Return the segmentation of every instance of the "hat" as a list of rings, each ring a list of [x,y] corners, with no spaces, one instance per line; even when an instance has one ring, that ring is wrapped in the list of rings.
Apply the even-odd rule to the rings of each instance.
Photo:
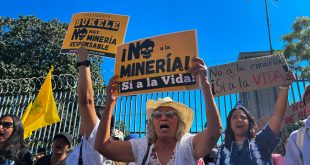
[[[165,106],[174,108],[179,117],[181,121],[185,123],[185,130],[187,133],[190,129],[192,125],[193,117],[193,111],[187,106],[181,103],[173,101],[170,97],[166,97],[162,99],[158,99],[157,101],[153,100],[148,100],[146,104],[147,118],[150,119],[151,119],[152,113],[157,109],[160,107]]]
[[[68,133],[64,132],[60,133],[59,133],[54,136],[53,140],[54,140],[58,138],[65,138],[69,144],[69,148],[72,146],[73,142],[72,136]]]
[[[304,95],[303,93],[302,99],[305,100],[306,95],[310,93],[310,85],[307,85],[305,88]]]

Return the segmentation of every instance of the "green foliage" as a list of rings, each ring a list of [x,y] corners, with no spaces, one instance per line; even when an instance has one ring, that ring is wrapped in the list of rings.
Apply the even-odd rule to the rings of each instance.
[[[292,69],[300,71],[300,74],[301,72],[303,76],[309,77],[310,66],[309,68],[310,60],[309,62],[310,56],[310,21],[309,17],[298,17],[295,21],[292,26],[292,32],[289,33],[282,36],[282,38],[281,38],[284,42],[285,43],[283,53]]]
[[[27,77],[44,77],[50,68],[51,65],[54,65],[54,75],[65,74],[71,74],[76,76],[78,72],[76,65],[77,60],[75,55],[65,55],[59,53],[69,24],[63,23],[56,19],[45,22],[34,16],[21,16],[16,19],[5,17],[0,17],[0,79],[24,78]],[[95,61],[92,65],[92,76],[98,81],[103,82],[102,76],[100,74],[100,65],[102,62],[102,57],[93,57],[91,61]]]
[[[126,125],[124,121],[116,121],[115,124],[115,128],[122,131],[124,135],[124,139],[128,134],[129,136],[129,131],[126,130]]]

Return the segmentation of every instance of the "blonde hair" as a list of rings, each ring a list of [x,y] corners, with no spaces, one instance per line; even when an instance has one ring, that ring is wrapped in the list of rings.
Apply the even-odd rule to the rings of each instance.
[[[151,117],[147,122],[147,137],[148,139],[150,144],[152,144],[156,141],[157,137],[154,127],[153,122]],[[180,141],[184,134],[187,133],[185,129],[186,128],[185,126],[185,122],[182,121],[179,116],[178,112],[177,111],[178,122],[177,131],[175,137],[177,141]]]

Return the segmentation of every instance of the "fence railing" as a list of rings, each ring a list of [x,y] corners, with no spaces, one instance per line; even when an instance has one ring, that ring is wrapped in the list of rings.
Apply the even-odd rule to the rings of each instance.
[[[169,97],[176,101],[183,103],[192,108],[194,112],[194,118],[190,133],[197,133],[204,129],[204,126],[206,122],[206,115],[205,104],[203,100],[203,96],[200,90],[192,90],[190,91],[180,91],[145,94],[119,97],[114,113],[116,123],[122,123],[116,125],[116,128],[124,132],[140,134],[140,137],[145,135],[146,129],[146,105],[147,100],[152,99],[157,100],[158,98]],[[79,135],[80,119],[78,110],[77,95],[77,78],[71,75],[61,75],[59,76],[53,76],[52,81],[55,100],[57,104],[58,112],[61,119],[59,123],[48,126],[33,132],[32,136],[27,139],[30,149],[35,153],[39,147],[45,147],[50,150],[53,136],[60,132],[67,132],[73,135],[74,146],[79,142],[81,138]],[[39,78],[11,79],[0,80],[0,116],[7,114],[12,114],[21,117],[30,101],[32,101],[43,83],[44,77]],[[226,118],[231,110],[240,99],[239,94],[232,94],[230,95],[216,97],[215,100],[221,115],[222,121],[225,129],[226,123]],[[299,101],[304,90],[305,85],[309,83],[309,79],[302,78],[294,82],[290,91],[289,102],[291,103]],[[105,105],[105,88],[100,89],[95,89],[95,97],[96,105]],[[221,141],[224,139],[221,136]]]

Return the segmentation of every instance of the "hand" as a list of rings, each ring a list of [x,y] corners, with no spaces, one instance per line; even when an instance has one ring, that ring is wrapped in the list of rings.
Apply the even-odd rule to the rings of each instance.
[[[194,63],[193,67],[190,68],[190,72],[194,75],[195,75],[195,76],[199,74],[201,82],[209,84],[209,83],[207,79],[207,68],[204,62],[201,58],[196,57],[192,59]]]
[[[292,71],[293,70],[289,70],[287,73],[287,81],[280,83],[279,86],[286,87],[290,87],[290,85],[294,82],[296,78]]]
[[[116,75],[114,75],[109,81],[109,83],[107,87],[106,86],[107,101],[110,102],[116,102],[116,101],[118,97],[114,95],[114,92],[119,89],[118,88],[119,81],[115,80],[119,77]]]
[[[89,55],[88,54],[88,50],[83,47],[81,47],[74,52],[78,55],[79,61],[80,62],[88,60]]]

